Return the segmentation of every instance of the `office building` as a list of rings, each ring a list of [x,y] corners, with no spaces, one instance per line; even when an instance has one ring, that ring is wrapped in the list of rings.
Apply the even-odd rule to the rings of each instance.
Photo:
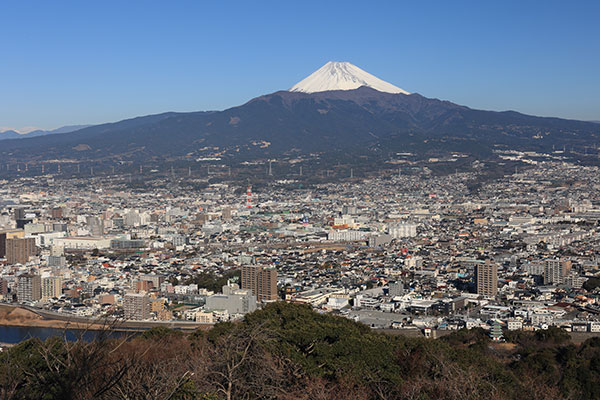
[[[248,291],[240,291],[236,294],[228,294],[230,295],[218,294],[212,295],[207,297],[205,307],[208,310],[227,310],[230,315],[237,314],[245,314],[256,310],[256,297]]]
[[[270,301],[274,301],[278,299],[277,286],[277,269],[270,267],[266,267],[254,265],[242,265],[241,280],[242,289],[250,289],[259,302]]]
[[[495,297],[497,294],[497,290],[498,276],[497,265],[490,262],[488,259],[484,264],[480,264],[476,266],[476,274],[477,294],[481,296],[488,297]]]
[[[146,247],[146,242],[142,239],[134,239],[118,238],[110,241],[110,248],[116,250],[135,249],[142,248]]]
[[[206,299],[205,309],[210,311],[227,310],[230,315],[240,314],[244,314],[255,311],[257,306],[257,299],[250,289],[240,289],[237,284],[229,283],[227,285],[222,287],[223,294],[217,294],[209,296]]]

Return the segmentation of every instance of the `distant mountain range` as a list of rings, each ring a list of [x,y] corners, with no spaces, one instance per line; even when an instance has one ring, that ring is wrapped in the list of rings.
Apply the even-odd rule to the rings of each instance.
[[[0,140],[9,139],[16,139],[29,138],[38,136],[54,134],[67,133],[83,129],[93,125],[68,125],[70,126],[65,126],[52,130],[35,130],[25,133],[21,133],[14,130],[8,130],[0,131]]]
[[[440,154],[459,151],[476,155],[491,155],[494,149],[547,150],[555,146],[585,147],[600,144],[600,127],[597,123],[525,115],[514,111],[497,112],[477,110],[442,100],[427,98],[415,93],[410,94],[347,63],[334,63],[327,65],[295,86],[292,91],[281,91],[252,99],[244,105],[217,112],[166,113],[93,126],[58,135],[44,135],[16,140],[5,140],[0,147],[0,158],[13,160],[32,159],[129,160],[217,157],[225,160],[288,156],[310,153],[331,153],[385,157],[401,152],[409,151],[424,155]]]

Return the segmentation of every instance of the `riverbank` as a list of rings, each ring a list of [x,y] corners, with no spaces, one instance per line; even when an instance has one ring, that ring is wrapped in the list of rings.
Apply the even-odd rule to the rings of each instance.
[[[4,326],[27,327],[53,328],[58,329],[88,329],[99,330],[103,329],[103,325],[92,323],[86,324],[79,322],[64,321],[58,320],[46,319],[39,315],[31,311],[17,306],[5,305],[0,305],[0,325]]]
[[[142,331],[156,327],[165,327],[173,329],[188,330],[192,330],[201,329],[206,330],[211,328],[212,324],[199,324],[186,321],[138,321],[106,320],[94,319],[59,313],[17,305],[7,304],[0,304],[0,326],[32,327],[62,329],[81,330],[103,330],[107,329],[123,331]]]

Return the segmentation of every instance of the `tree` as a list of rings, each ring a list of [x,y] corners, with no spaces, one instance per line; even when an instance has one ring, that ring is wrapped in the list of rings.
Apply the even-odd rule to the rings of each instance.
[[[589,278],[583,285],[583,287],[586,291],[591,292],[595,290],[596,288],[600,287],[600,278]]]
[[[103,337],[90,341],[79,340],[74,342],[67,341],[60,337],[54,337],[44,341],[34,339],[24,342],[12,349],[5,357],[10,359],[12,370],[5,371],[12,377],[18,376],[20,380],[15,392],[14,383],[9,381],[6,390],[13,390],[17,398],[48,399],[90,399],[103,398],[109,390],[119,382],[128,368],[136,362],[134,358],[110,357],[111,354],[119,348],[120,344]]]
[[[236,398],[272,398],[277,392],[281,394],[285,393],[284,386],[281,381],[285,375],[281,373],[285,369],[282,363],[265,346],[271,339],[264,325],[246,326],[238,324],[228,324],[218,328],[221,331],[209,336],[212,343],[209,349],[210,364],[208,368],[207,377],[218,393],[222,395],[228,400]]]

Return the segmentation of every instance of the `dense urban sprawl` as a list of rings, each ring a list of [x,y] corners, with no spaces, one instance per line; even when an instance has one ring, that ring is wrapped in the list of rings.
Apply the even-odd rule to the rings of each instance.
[[[557,161],[543,161],[504,177],[486,181],[473,190],[472,183],[478,179],[477,170],[440,176],[423,167],[406,174],[384,174],[378,178],[358,179],[303,186],[292,180],[274,181],[255,190],[229,182],[205,183],[200,189],[175,178],[148,179],[143,188],[132,188],[119,176],[61,179],[50,176],[4,181],[0,187],[0,293],[2,300],[68,315],[97,318],[107,315],[138,321],[192,321],[201,325],[237,319],[269,302],[280,301],[308,304],[317,310],[342,315],[376,328],[422,330],[427,336],[432,331],[479,327],[489,330],[493,338],[500,339],[504,330],[534,330],[557,326],[572,332],[600,332],[598,221],[600,217],[600,170]]]

